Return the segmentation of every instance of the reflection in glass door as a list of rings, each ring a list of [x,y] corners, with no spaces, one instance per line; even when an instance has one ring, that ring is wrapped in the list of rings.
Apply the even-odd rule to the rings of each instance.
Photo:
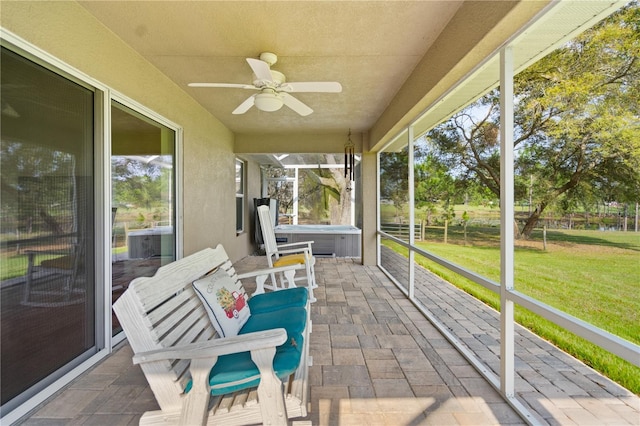
[[[160,266],[175,260],[175,146],[176,132],[165,126],[117,102],[113,102],[111,110],[112,126],[112,154],[111,158],[112,186],[112,299],[113,303],[124,292],[132,279],[142,276],[152,276]],[[117,318],[113,315],[113,335],[121,331]]]
[[[94,208],[94,92],[3,47],[0,63],[2,84],[1,103],[0,170],[1,174],[0,215],[0,307],[1,412],[10,411],[80,362],[96,352],[96,304]]]

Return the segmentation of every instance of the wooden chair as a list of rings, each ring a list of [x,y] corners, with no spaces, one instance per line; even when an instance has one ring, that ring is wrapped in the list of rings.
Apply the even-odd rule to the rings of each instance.
[[[132,281],[127,290],[114,304],[113,308],[124,330],[134,353],[133,362],[140,365],[160,407],[159,411],[145,412],[139,424],[169,425],[218,424],[222,425],[261,424],[281,425],[290,423],[288,419],[307,416],[308,390],[308,368],[311,363],[309,352],[309,335],[311,328],[308,305],[305,294],[305,320],[299,365],[292,375],[281,381],[273,370],[281,347],[288,339],[288,331],[278,328],[221,338],[217,334],[192,284],[196,280],[221,267],[241,289],[240,279],[258,277],[266,278],[272,271],[264,270],[237,275],[222,246],[218,245],[215,249],[206,249],[159,268],[154,277],[141,277]],[[248,351],[259,370],[259,383],[257,387],[235,389],[231,394],[212,396],[210,377],[214,365],[226,355],[244,357]],[[274,272],[286,272],[289,279],[293,279],[293,273],[302,266],[297,265],[278,269]],[[256,307],[251,309],[251,317],[255,316]],[[277,312],[276,318],[287,316]],[[287,292],[269,293],[278,296]]]
[[[262,231],[265,251],[269,266],[276,267],[298,264],[304,265],[306,274],[296,279],[305,281],[308,287],[311,303],[317,301],[313,295],[313,289],[317,287],[314,268],[315,264],[315,257],[313,256],[312,247],[313,241],[309,241],[281,244],[277,244],[272,220],[268,206],[258,206],[258,214]],[[272,289],[284,288],[285,283],[281,275],[279,288],[275,273],[271,273]]]
[[[74,243],[68,250],[64,251],[29,250],[25,252],[28,257],[27,275],[21,303],[26,306],[41,307],[52,307],[63,306],[83,302],[86,292],[84,288],[77,286],[79,275],[84,253],[82,244]],[[49,284],[40,289],[35,282],[37,278],[47,279]],[[43,256],[47,256],[47,259],[35,263]]]

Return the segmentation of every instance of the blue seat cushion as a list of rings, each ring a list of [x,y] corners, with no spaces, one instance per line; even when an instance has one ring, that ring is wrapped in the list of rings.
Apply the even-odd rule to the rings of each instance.
[[[307,313],[305,308],[299,307],[290,307],[275,311],[267,312],[252,313],[240,330],[238,334],[240,335],[253,332],[273,329],[278,328],[284,328],[287,332],[287,336],[292,336],[302,334],[305,328],[307,319]]]
[[[260,379],[259,370],[253,362],[249,352],[226,355],[219,357],[209,376],[209,380],[211,387],[211,395],[221,395],[256,386],[259,384]],[[286,379],[290,375],[295,372],[300,362],[302,349],[304,343],[302,335],[298,334],[289,336],[287,342],[276,348],[276,352],[273,364],[274,370],[277,376],[282,380]]]
[[[290,307],[275,311],[252,314],[239,332],[238,335],[279,328],[284,328],[287,333],[287,340],[284,344],[277,347],[273,363],[273,367],[276,374],[280,379],[284,379],[294,372],[298,367],[304,342],[302,334],[306,326],[307,318],[307,312],[305,308],[299,307]],[[251,359],[250,352],[242,352],[242,353],[220,356],[210,373],[211,395],[220,395],[259,385],[260,380],[258,368]],[[184,391],[188,393],[193,385],[190,381]]]
[[[308,295],[307,289],[303,287],[295,287],[252,296],[248,302],[249,307],[252,314],[277,310],[288,307],[305,307],[307,303]]]

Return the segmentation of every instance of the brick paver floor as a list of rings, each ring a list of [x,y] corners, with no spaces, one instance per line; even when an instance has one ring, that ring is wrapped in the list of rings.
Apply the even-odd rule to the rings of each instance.
[[[521,326],[515,325],[515,354],[516,374],[515,389],[518,400],[534,414],[536,421],[541,423],[579,425],[587,424],[640,425],[640,398]],[[498,312],[423,268],[415,267],[415,295],[419,302],[487,368],[499,377],[500,367],[500,318]],[[382,265],[403,283],[407,282],[407,259],[383,246]]]
[[[320,258],[315,266],[319,287],[314,291],[318,300],[312,307],[313,330],[310,342],[314,365],[310,369],[310,413],[307,419],[315,425],[465,425],[526,424],[523,420],[479,373],[452,346],[387,277],[376,267],[361,266],[357,260]],[[535,411],[535,422],[566,425],[583,424],[640,425],[640,398],[626,391],[569,356],[522,329],[518,329],[518,391],[524,402]],[[24,421],[24,425],[52,425],[85,424],[101,425],[136,424],[143,411],[158,409],[139,367],[131,365],[131,350],[125,343],[108,358],[61,391]],[[420,286],[418,297],[469,347],[492,369],[497,368],[497,342],[494,323],[497,313],[427,273],[418,280],[437,280]],[[249,257],[236,264],[240,272],[267,265],[264,257]]]

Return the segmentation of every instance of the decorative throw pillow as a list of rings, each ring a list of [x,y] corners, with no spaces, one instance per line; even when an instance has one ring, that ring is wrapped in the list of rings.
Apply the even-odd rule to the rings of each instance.
[[[193,282],[194,289],[203,303],[213,326],[221,337],[235,336],[246,322],[250,315],[250,309],[247,303],[248,298],[244,290],[241,285],[237,285],[231,277],[222,269],[218,269],[213,273],[197,280]]]

